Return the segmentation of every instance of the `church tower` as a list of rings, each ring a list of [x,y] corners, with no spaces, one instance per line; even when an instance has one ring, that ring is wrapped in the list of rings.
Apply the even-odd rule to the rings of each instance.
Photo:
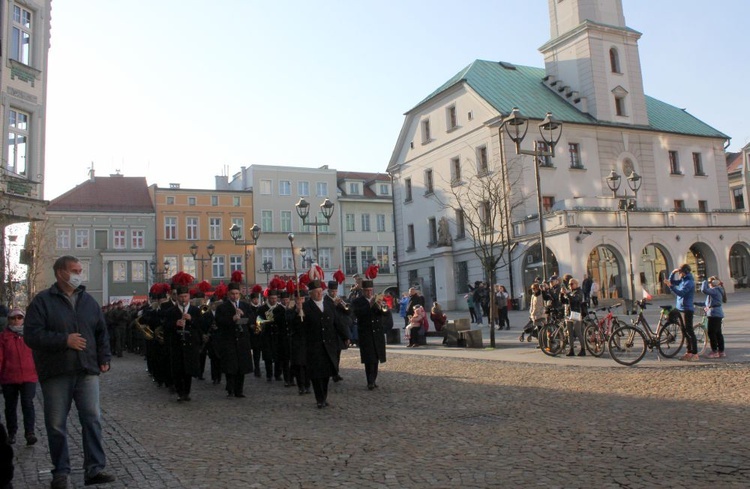
[[[636,125],[648,125],[638,47],[639,32],[626,27],[621,0],[548,0],[550,16],[550,40],[538,49],[544,55],[546,73],[545,82],[548,87],[582,111],[588,113],[600,121]]]

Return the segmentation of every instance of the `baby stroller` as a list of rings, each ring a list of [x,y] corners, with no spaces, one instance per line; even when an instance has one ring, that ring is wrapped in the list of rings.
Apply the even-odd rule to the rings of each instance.
[[[519,341],[523,343],[525,335],[528,335],[525,341],[530,342],[534,339],[538,339],[539,330],[548,322],[555,322],[563,317],[564,317],[564,308],[557,308],[553,306],[549,302],[545,309],[547,320],[541,319],[536,322],[536,323],[530,319],[523,328],[521,335],[519,337]]]

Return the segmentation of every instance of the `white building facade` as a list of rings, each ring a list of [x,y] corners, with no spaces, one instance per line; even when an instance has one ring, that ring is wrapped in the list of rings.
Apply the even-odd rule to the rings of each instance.
[[[539,49],[545,57],[545,69],[476,60],[408,112],[387,171],[393,176],[398,273],[401,284],[421,279],[439,302],[449,309],[463,307],[468,283],[489,278],[474,251],[475,242],[455,197],[457,187],[476,184],[484,179],[501,179],[510,202],[507,231],[503,236],[507,255],[495,271],[495,282],[506,285],[520,304],[526,303],[523,293],[542,271],[535,170],[539,170],[539,191],[547,252],[547,275],[571,273],[580,279],[586,273],[599,283],[602,298],[630,297],[629,262],[633,262],[636,299],[643,289],[652,294],[664,293],[660,280],[683,261],[692,265],[698,281],[712,274],[722,277],[730,291],[748,265],[749,221],[747,211],[732,209],[724,152],[729,137],[680,109],[644,95],[637,42],[641,34],[625,26],[621,0],[550,2],[551,40]],[[516,107],[529,119],[529,131],[521,146],[524,151],[545,150],[536,127],[550,111],[564,126],[554,157],[519,156],[501,121]],[[621,185],[616,199],[606,183],[612,169],[621,176]],[[642,178],[636,197],[625,182],[634,171]],[[451,239],[436,239],[436,222],[445,221]],[[636,205],[630,212],[618,209],[624,196]],[[730,256],[737,256],[743,266],[730,267]],[[628,253],[626,236],[630,235],[632,253]]]

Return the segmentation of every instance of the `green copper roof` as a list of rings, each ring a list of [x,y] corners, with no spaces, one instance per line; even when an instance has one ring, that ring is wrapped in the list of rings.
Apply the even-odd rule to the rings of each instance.
[[[634,127],[630,125],[620,125],[609,122],[598,121],[593,117],[580,111],[545,86],[542,79],[546,74],[544,69],[540,68],[515,65],[509,63],[476,60],[458,73],[418,104],[420,105],[459,83],[465,82],[484,99],[503,115],[509,114],[513,107],[519,107],[525,117],[542,120],[548,111],[552,112],[555,118],[563,122],[612,126]],[[646,129],[664,132],[711,137],[728,138],[728,136],[706,124],[683,110],[650,97],[646,95],[646,106],[650,124]]]

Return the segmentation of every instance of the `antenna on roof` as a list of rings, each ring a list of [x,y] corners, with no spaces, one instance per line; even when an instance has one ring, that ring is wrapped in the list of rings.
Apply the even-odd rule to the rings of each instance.
[[[91,165],[91,167],[90,167],[88,172],[90,180],[92,180],[93,181],[95,177],[94,162],[92,160]]]

